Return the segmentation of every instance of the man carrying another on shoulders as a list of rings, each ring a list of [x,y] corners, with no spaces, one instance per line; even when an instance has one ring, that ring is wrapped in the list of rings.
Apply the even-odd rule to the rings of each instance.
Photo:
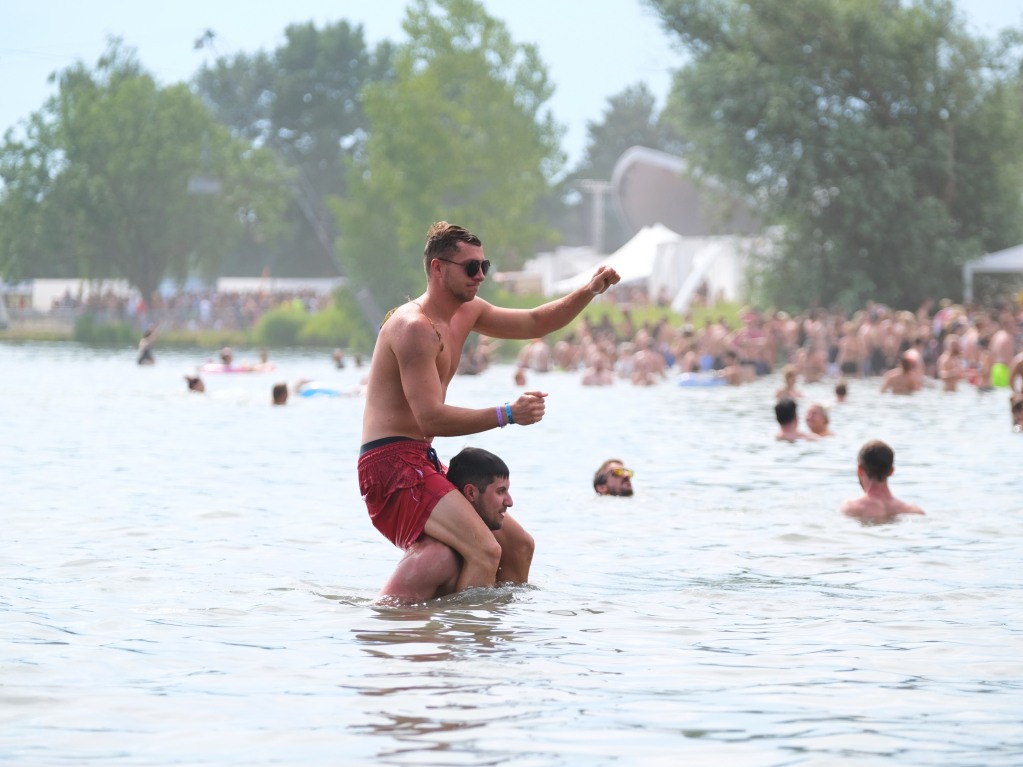
[[[857,498],[845,501],[841,508],[842,513],[848,516],[857,518],[866,523],[877,523],[894,521],[899,515],[908,514],[921,515],[925,513],[918,507],[895,498],[888,487],[887,480],[894,472],[894,453],[891,447],[879,440],[870,440],[862,446],[857,457],[857,475],[864,494]]]
[[[406,552],[378,596],[378,603],[400,605],[423,602],[453,593],[463,564],[462,559],[452,548],[429,536],[424,533]],[[467,500],[486,527],[500,540],[500,533],[507,510],[514,504],[509,491],[510,485],[509,471],[505,462],[493,453],[479,448],[467,447],[452,458],[446,474],[448,480]]]
[[[381,326],[369,369],[358,472],[360,489],[374,525],[395,545],[406,550],[424,534],[453,548],[464,559],[454,590],[493,586],[499,576],[503,581],[522,582],[527,576],[534,546],[531,536],[506,514],[499,539],[484,523],[468,500],[448,481],[431,443],[435,437],[464,436],[512,424],[535,425],[545,414],[544,392],[526,391],[512,403],[482,408],[464,408],[445,404],[447,388],[456,371],[466,339],[471,331],[496,339],[539,339],[571,322],[594,298],[621,279],[613,269],[601,266],[588,283],[568,295],[530,310],[498,308],[476,295],[490,267],[479,237],[458,226],[439,221],[428,230],[423,262],[427,277],[426,293],[392,311]]]

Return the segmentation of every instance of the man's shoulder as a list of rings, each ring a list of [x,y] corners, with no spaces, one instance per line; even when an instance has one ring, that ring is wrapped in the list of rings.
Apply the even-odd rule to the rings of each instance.
[[[897,499],[893,499],[894,503],[889,504],[894,514],[906,514],[923,515],[924,513],[921,508],[913,504],[903,501]]]

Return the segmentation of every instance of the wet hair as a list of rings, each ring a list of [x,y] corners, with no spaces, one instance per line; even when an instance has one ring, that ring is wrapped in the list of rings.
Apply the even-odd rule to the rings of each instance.
[[[871,440],[864,444],[859,451],[857,458],[858,465],[862,467],[867,476],[874,481],[885,481],[892,472],[894,461],[894,453],[891,447],[881,440]]]
[[[288,398],[288,389],[286,383],[276,383],[272,389],[272,400],[273,404],[285,404]]]
[[[778,400],[774,407],[777,422],[782,426],[797,420],[797,406],[795,400],[787,397]]]
[[[190,376],[186,375],[185,378],[187,382],[187,386],[190,391],[201,391],[203,387],[203,384],[199,376]]]
[[[444,221],[440,221],[433,224],[428,230],[424,254],[424,268],[428,274],[431,261],[435,258],[443,258],[457,252],[460,243],[476,246],[483,246],[480,238],[462,227]]]
[[[595,490],[599,487],[607,483],[609,467],[613,464],[620,464],[624,466],[624,462],[622,460],[615,458],[611,458],[604,461],[595,473],[593,480],[593,486]]]
[[[835,387],[835,394],[838,396],[846,396],[848,391],[847,385],[845,381],[839,381]]]
[[[508,478],[510,475],[508,467],[500,457],[482,448],[466,447],[453,457],[449,464],[446,476],[453,485],[460,490],[467,484],[472,484],[482,493],[496,478]]]

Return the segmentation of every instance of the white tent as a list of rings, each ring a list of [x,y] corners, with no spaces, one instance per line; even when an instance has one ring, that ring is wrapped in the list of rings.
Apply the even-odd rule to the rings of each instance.
[[[963,269],[964,301],[969,302],[973,301],[973,275],[978,272],[985,273],[1023,273],[1023,244],[989,254],[964,264]]]
[[[613,267],[621,277],[621,285],[643,285],[652,300],[664,294],[673,298],[672,306],[675,311],[685,311],[696,291],[706,282],[709,297],[740,301],[742,297],[746,255],[759,243],[758,239],[733,235],[690,237],[680,235],[659,224],[644,228],[627,243],[601,263]],[[587,283],[595,269],[588,268],[571,277],[556,282],[553,287],[559,293],[569,292]]]
[[[615,269],[620,276],[622,284],[630,284],[647,280],[653,272],[659,253],[669,251],[684,238],[661,224],[644,227],[631,239],[606,259],[599,262]],[[588,268],[570,277],[557,281],[553,287],[556,292],[567,293],[587,283],[592,276],[594,269]]]

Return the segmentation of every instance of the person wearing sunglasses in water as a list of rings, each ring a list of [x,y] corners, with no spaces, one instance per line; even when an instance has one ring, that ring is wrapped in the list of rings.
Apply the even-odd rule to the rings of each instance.
[[[631,480],[634,475],[634,471],[625,467],[623,462],[618,459],[608,459],[601,464],[594,476],[593,482],[594,490],[600,495],[623,496],[633,496],[633,489]]]
[[[445,476],[444,468],[431,444],[434,438],[470,435],[513,424],[525,427],[544,418],[546,392],[525,390],[515,400],[477,409],[448,405],[445,398],[469,332],[502,339],[538,339],[568,324],[597,296],[621,279],[616,270],[602,265],[588,282],[565,296],[532,309],[511,309],[494,306],[477,295],[490,269],[480,238],[461,227],[442,221],[429,227],[424,252],[426,292],[389,312],[379,330],[367,378],[358,475],[360,490],[374,526],[397,547],[407,550],[425,534],[456,550],[463,562],[454,590],[494,586],[496,582],[525,583],[534,549],[533,538],[507,513],[500,530],[490,531],[471,504]]]

